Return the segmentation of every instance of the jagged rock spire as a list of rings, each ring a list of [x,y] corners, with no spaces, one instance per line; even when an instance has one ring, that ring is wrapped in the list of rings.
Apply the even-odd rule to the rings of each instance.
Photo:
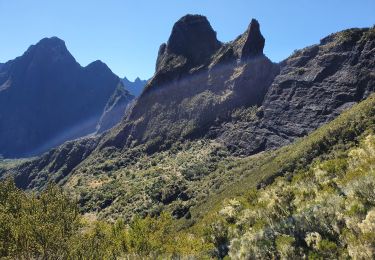
[[[242,49],[242,54],[240,58],[245,59],[257,56],[263,54],[263,49],[265,44],[265,40],[260,31],[260,27],[259,23],[256,19],[252,19],[246,33],[247,37],[244,45]]]

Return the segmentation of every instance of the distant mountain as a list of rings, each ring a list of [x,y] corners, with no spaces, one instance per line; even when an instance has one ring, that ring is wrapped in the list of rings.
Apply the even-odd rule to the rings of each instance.
[[[23,55],[0,66],[0,154],[6,157],[12,157],[29,156],[39,154],[65,141],[95,132],[99,121],[107,104],[111,100],[111,109],[122,107],[133,98],[127,91],[119,90],[124,88],[121,81],[102,61],[96,61],[85,67],[80,66],[66,48],[64,41],[55,37],[43,39],[35,45],[31,46]],[[106,124],[107,129],[122,117],[124,110],[120,115],[116,114],[110,124]],[[118,94],[118,98],[113,96]]]
[[[0,70],[2,68],[4,64],[2,63],[0,63]]]
[[[125,76],[122,80],[126,90],[127,90],[133,95],[136,97],[140,96],[147,82],[147,80],[141,80],[138,76],[133,83],[132,81],[129,81]]]

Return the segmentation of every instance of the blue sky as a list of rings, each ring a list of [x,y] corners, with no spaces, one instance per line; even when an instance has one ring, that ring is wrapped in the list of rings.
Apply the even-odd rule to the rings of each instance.
[[[352,27],[367,27],[375,25],[375,0],[265,0],[261,1],[243,0],[133,0],[66,0],[62,1],[42,0],[0,0],[0,63],[21,55],[28,47],[44,37],[57,36],[64,40],[68,48],[80,64],[84,66],[97,59],[103,60],[118,76],[126,76],[131,80],[138,76],[145,78],[151,77],[154,71],[156,56],[160,44],[167,41],[174,22],[187,13],[200,14],[207,16],[219,39],[224,42],[232,40],[246,30],[251,18],[259,19],[262,33],[266,39],[265,54],[274,61],[279,61],[287,57],[295,50],[318,42],[323,37],[333,32]]]

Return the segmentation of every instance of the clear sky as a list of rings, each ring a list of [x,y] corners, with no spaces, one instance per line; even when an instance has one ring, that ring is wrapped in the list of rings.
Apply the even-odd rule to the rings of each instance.
[[[160,44],[167,41],[174,22],[187,13],[200,14],[207,16],[213,28],[217,31],[218,39],[224,42],[232,40],[246,30],[251,18],[259,19],[262,33],[266,39],[265,54],[274,61],[279,61],[287,57],[295,50],[318,42],[323,37],[333,32],[352,27],[367,27],[375,25],[375,0],[225,0],[89,0],[0,0],[0,63],[21,55],[28,47],[44,37],[56,36],[66,41],[67,47],[80,64],[84,66],[93,61],[99,59],[106,63],[116,74],[122,77],[126,75],[132,81],[137,75],[144,79],[151,77],[154,72],[156,56]]]

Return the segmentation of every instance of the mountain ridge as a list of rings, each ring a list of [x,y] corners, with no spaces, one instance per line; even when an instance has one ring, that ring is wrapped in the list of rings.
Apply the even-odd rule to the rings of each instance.
[[[132,95],[136,97],[140,96],[147,82],[147,80],[142,80],[138,77],[136,77],[136,78],[133,82],[127,79],[127,77],[123,77],[122,81],[126,90],[128,90]]]
[[[119,78],[101,61],[94,61],[85,67],[81,67],[67,49],[64,41],[56,37],[42,39],[36,44],[29,47],[24,54],[4,64],[0,70],[0,148],[0,153],[7,157],[18,157],[39,154],[62,142],[95,132],[95,128],[107,102],[116,89],[122,86]],[[132,97],[126,92],[120,92],[129,102]]]
[[[209,59],[207,54],[193,58],[195,62],[188,62],[186,57],[192,54],[182,46],[181,50],[168,51],[168,44],[163,44],[160,51],[155,76],[149,80],[145,91],[129,109],[119,124],[101,136],[68,143],[53,150],[37,159],[20,165],[7,172],[16,177],[16,184],[25,189],[43,189],[48,180],[57,182],[78,197],[83,212],[94,212],[101,218],[123,217],[128,220],[135,214],[146,215],[156,215],[164,210],[171,211],[176,218],[189,218],[189,209],[234,180],[217,169],[249,155],[256,156],[261,152],[272,150],[291,143],[330,121],[344,110],[369,96],[373,91],[375,76],[371,72],[375,66],[375,29],[350,29],[330,35],[317,44],[298,51],[279,64],[272,63],[262,52],[262,34],[257,32],[257,22],[253,20],[245,33],[233,41],[221,45]],[[209,28],[204,20],[198,17],[199,23],[184,21],[178,27],[180,31],[201,30],[201,28],[180,28],[180,26],[192,26],[203,23],[203,31]],[[216,37],[212,31],[209,42],[215,42]],[[252,40],[248,36],[256,34]]]

